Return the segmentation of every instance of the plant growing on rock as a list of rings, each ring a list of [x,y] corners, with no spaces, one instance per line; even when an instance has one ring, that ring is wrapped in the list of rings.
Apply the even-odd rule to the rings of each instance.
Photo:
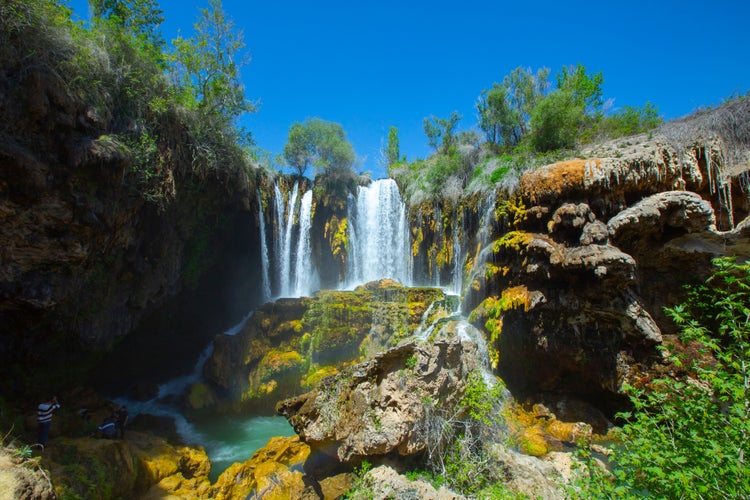
[[[586,499],[594,492],[611,497],[652,496],[662,498],[746,498],[750,493],[750,383],[750,263],[738,264],[731,257],[714,260],[716,270],[706,283],[691,288],[686,302],[666,311],[681,328],[681,339],[688,348],[669,356],[675,370],[684,370],[682,377],[663,376],[652,381],[645,387],[628,387],[635,411],[621,414],[627,421],[621,432],[623,443],[612,455],[613,471],[609,477],[594,466],[588,468],[592,472],[573,494]]]
[[[480,372],[476,371],[469,374],[466,386],[461,397],[455,405],[439,404],[430,398],[423,400],[426,413],[422,429],[424,439],[427,445],[427,455],[430,473],[442,477],[447,485],[464,493],[473,494],[501,480],[501,475],[485,446],[501,428],[500,411],[503,400],[502,395],[504,388],[501,383],[489,384]]]

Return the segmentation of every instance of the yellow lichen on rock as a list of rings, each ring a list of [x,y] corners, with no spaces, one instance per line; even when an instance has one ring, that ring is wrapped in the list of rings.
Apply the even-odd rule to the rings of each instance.
[[[513,250],[514,252],[519,253],[533,240],[533,234],[523,231],[510,231],[494,242],[493,246],[493,250],[496,254],[505,249]]]
[[[244,499],[254,495],[259,498],[270,499],[277,499],[300,498],[305,488],[301,472],[297,468],[302,465],[309,455],[310,447],[300,441],[298,436],[291,437],[278,437],[270,439],[265,447],[260,449],[246,462],[232,464],[218,479],[213,488],[213,497],[217,500],[235,500]]]

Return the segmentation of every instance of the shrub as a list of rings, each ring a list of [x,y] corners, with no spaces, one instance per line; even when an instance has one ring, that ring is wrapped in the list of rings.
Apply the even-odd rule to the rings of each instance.
[[[691,288],[686,302],[666,311],[681,329],[681,341],[690,344],[686,354],[670,355],[675,370],[684,370],[683,376],[676,378],[665,376],[652,381],[647,387],[628,387],[634,412],[621,414],[627,421],[622,430],[623,445],[612,454],[613,472],[611,478],[589,466],[593,473],[576,494],[587,498],[594,492],[606,492],[608,496],[650,496],[662,498],[748,498],[750,491],[750,402],[750,263],[738,264],[731,258],[721,258],[714,261],[716,270],[706,283]]]

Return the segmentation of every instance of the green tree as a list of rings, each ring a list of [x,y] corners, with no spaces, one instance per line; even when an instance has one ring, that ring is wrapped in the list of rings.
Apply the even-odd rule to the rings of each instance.
[[[89,0],[93,15],[96,19],[107,19],[122,27],[129,34],[151,44],[161,52],[165,42],[158,28],[164,20],[163,11],[159,8],[157,0]]]
[[[175,81],[182,90],[181,95],[184,104],[189,108],[199,110],[204,116],[228,123],[247,112],[255,112],[256,105],[246,98],[239,71],[249,60],[244,52],[243,34],[226,15],[220,0],[209,0],[209,8],[201,9],[198,22],[194,25],[195,36],[187,39],[180,36],[172,42],[175,48],[173,56]]]
[[[541,152],[573,148],[578,141],[590,139],[602,118],[603,93],[601,87],[603,83],[603,77],[601,72],[589,75],[583,65],[574,66],[563,67],[557,76],[557,90],[545,96],[533,109],[530,120],[531,130],[531,144],[534,150]]]
[[[557,90],[544,98],[533,110],[530,122],[532,130],[531,137],[531,144],[534,150],[541,152],[545,152],[574,147],[586,117],[584,107],[569,90]]]
[[[389,130],[386,148],[384,152],[384,156],[387,168],[399,162],[400,158],[400,148],[399,143],[398,130],[395,126],[391,126]]]
[[[644,106],[640,107],[625,106],[604,119],[601,125],[602,132],[609,137],[618,137],[642,133],[653,129],[661,125],[663,121],[658,112],[658,108],[648,101]]]
[[[514,111],[516,122],[512,124],[514,129],[511,144],[517,144],[529,131],[529,125],[531,114],[534,109],[547,93],[549,88],[549,76],[550,70],[546,68],[539,68],[535,74],[528,68],[518,67],[505,77],[502,84],[506,90],[506,94],[510,108]]]
[[[294,123],[290,128],[287,141],[284,147],[283,152],[284,157],[288,164],[297,171],[298,176],[304,176],[305,172],[314,159],[315,153],[310,128],[300,123]]]
[[[340,124],[326,121],[319,118],[307,119],[304,123],[295,123],[291,126],[287,142],[284,147],[284,156],[290,166],[296,169],[301,176],[311,163],[322,174],[331,174],[351,171],[355,158],[354,149],[347,139],[343,128]]]
[[[493,88],[483,90],[476,105],[479,117],[479,127],[484,132],[487,142],[493,146],[512,145],[518,140],[513,134],[519,120],[516,112],[510,107],[506,94],[506,88],[499,84],[493,83]]]
[[[502,83],[493,83],[492,89],[484,89],[480,95],[477,107],[480,128],[491,145],[509,148],[517,146],[530,130],[530,121],[533,110],[547,93],[549,86],[549,69],[541,68],[534,74],[530,68],[518,67],[503,79]]]
[[[557,85],[558,89],[570,92],[576,104],[583,107],[586,114],[590,116],[600,114],[603,103],[603,93],[602,86],[604,81],[602,71],[589,76],[584,66],[579,63],[575,67],[571,66],[563,67],[557,76]]]
[[[455,131],[458,123],[461,119],[461,115],[457,111],[453,111],[448,118],[441,118],[433,116],[424,118],[423,123],[425,133],[428,139],[428,144],[439,153],[447,155],[451,147],[455,144],[456,138]]]

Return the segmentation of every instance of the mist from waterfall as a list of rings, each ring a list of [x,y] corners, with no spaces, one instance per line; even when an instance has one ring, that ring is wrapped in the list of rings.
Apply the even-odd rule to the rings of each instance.
[[[405,206],[395,181],[391,179],[383,179],[358,188],[356,197],[350,196],[348,203],[348,214],[349,248],[347,258],[346,281],[347,288],[367,282],[384,278],[391,278],[406,286],[412,285],[412,260],[408,225]]]

